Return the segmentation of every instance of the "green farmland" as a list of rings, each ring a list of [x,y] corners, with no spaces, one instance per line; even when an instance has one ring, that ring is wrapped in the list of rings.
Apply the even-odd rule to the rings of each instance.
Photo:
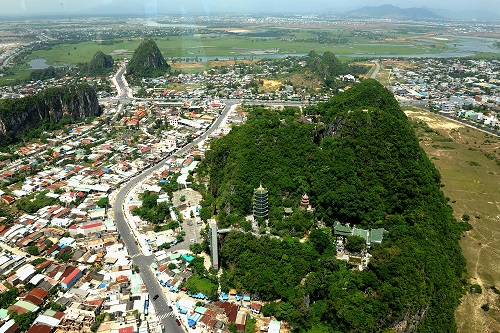
[[[366,31],[334,29],[276,29],[270,28],[253,30],[249,28],[248,33],[232,34],[226,35],[218,33],[210,34],[197,34],[182,36],[158,37],[154,39],[164,56],[170,62],[175,58],[189,58],[193,59],[207,57],[225,59],[258,57],[273,54],[306,54],[313,50],[319,53],[329,51],[341,57],[354,54],[361,56],[372,56],[376,54],[399,55],[437,54],[451,50],[445,43],[434,41],[425,42],[416,40],[410,36],[389,31],[368,34]],[[0,84],[27,77],[31,68],[29,62],[34,59],[45,59],[48,65],[61,66],[72,66],[78,63],[90,61],[95,53],[100,50],[106,54],[112,55],[115,60],[130,58],[137,46],[142,42],[142,38],[119,38],[115,40],[91,40],[75,43],[63,43],[55,45],[50,49],[36,50],[17,60],[17,64],[9,70],[14,75],[8,75],[0,79]]]

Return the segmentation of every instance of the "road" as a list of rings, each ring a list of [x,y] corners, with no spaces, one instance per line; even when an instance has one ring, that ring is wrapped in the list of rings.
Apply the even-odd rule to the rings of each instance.
[[[499,137],[500,135],[499,131],[481,124],[455,116],[446,114],[433,112],[443,117],[462,124]],[[401,106],[413,106],[421,108],[426,110],[432,112],[428,106],[429,101],[421,100],[398,100]]]
[[[145,256],[137,244],[131,229],[126,220],[124,214],[125,204],[130,191],[141,181],[147,178],[153,172],[165,166],[166,162],[164,159],[163,161],[153,166],[146,169],[140,174],[134,177],[120,188],[115,197],[113,208],[114,216],[117,228],[132,259],[133,263],[139,267],[140,274],[150,296],[150,306],[153,304],[162,324],[164,325],[166,332],[173,333],[177,332],[182,333],[183,329],[177,325],[168,305],[168,300],[153,272],[151,266],[154,260],[153,256]],[[235,101],[226,105],[221,114],[212,124],[208,130],[190,143],[174,152],[177,155],[181,155],[206,138],[216,129],[217,129],[228,114],[232,105],[239,103]],[[189,239],[184,239],[186,240],[171,249],[189,248]],[[155,302],[152,298],[158,293],[159,297]]]
[[[380,65],[378,60],[376,60],[374,61],[375,65],[375,69],[373,73],[371,74],[370,78],[375,79],[376,79],[377,76],[380,70]]]
[[[164,294],[161,287],[152,270],[151,265],[155,259],[152,255],[145,256],[137,244],[133,233],[125,218],[124,211],[129,196],[129,192],[140,182],[145,179],[152,173],[162,168],[166,165],[166,161],[163,160],[157,164],[146,169],[140,174],[134,177],[128,182],[122,186],[116,194],[113,206],[114,216],[117,228],[132,259],[133,263],[139,267],[140,274],[150,296],[150,306],[154,305],[157,314],[166,331],[170,333],[183,332],[182,327],[176,325],[175,319],[169,306],[168,295]],[[203,141],[221,125],[227,118],[227,116],[234,105],[242,103],[238,100],[228,100],[224,101],[226,105],[221,114],[211,125],[208,130],[186,145],[176,151],[172,152],[172,155],[182,155],[190,149]],[[122,66],[117,73],[115,77],[115,83],[120,96],[127,98],[132,98],[130,91],[123,76],[126,66]],[[170,248],[172,251],[182,249],[189,249],[189,238],[186,237],[184,241]],[[301,102],[278,102],[275,104],[294,105],[301,104]],[[158,294],[158,299],[154,302],[153,297]],[[260,104],[266,104],[270,102],[264,101]]]
[[[120,97],[129,98],[133,98],[132,93],[124,77],[126,69],[126,63],[123,63],[115,75],[113,79],[115,85],[117,90],[118,95],[119,99]]]

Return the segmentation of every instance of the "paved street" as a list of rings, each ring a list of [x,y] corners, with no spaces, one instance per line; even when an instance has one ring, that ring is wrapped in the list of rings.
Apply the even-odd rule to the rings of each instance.
[[[116,194],[113,206],[113,211],[116,224],[122,238],[135,265],[139,267],[141,276],[150,296],[150,306],[154,305],[162,324],[164,325],[166,332],[183,332],[183,329],[176,324],[175,319],[168,304],[168,296],[163,291],[150,266],[153,262],[153,256],[144,256],[138,245],[130,227],[125,218],[124,212],[126,200],[128,199],[128,193],[142,180],[146,178],[153,172],[165,166],[166,162],[163,161],[155,165],[146,169],[141,173],[122,186]],[[231,108],[231,106],[238,103],[238,101],[234,101],[226,106],[220,115],[206,132],[185,146],[179,149],[174,154],[181,155],[203,140],[215,130],[227,116]],[[189,240],[187,237],[184,242],[178,244],[171,248],[172,251],[180,249],[189,249]],[[158,293],[159,297],[155,302],[152,298]]]
[[[376,79],[377,76],[380,70],[380,65],[378,60],[375,60],[374,63],[375,63],[375,67],[374,71],[371,75],[370,78],[375,79]]]
[[[150,306],[154,306],[157,314],[166,331],[170,333],[183,332],[182,327],[178,326],[175,321],[175,316],[169,306],[169,292],[164,293],[151,268],[154,259],[152,255],[145,256],[136,242],[135,236],[125,217],[125,204],[131,190],[140,182],[145,179],[152,173],[162,168],[166,165],[166,161],[163,160],[157,164],[146,169],[140,174],[132,178],[129,182],[124,184],[114,196],[113,211],[116,224],[118,229],[131,257],[134,264],[138,266],[141,276],[150,296]],[[227,120],[227,117],[233,106],[242,103],[238,100],[228,100],[224,101],[226,105],[221,114],[211,125],[208,130],[191,142],[173,152],[172,155],[183,155],[190,149],[194,147],[204,140],[222,124]],[[183,223],[183,227],[186,231],[186,237],[184,241],[171,247],[171,251],[182,250],[180,249],[189,250],[190,239],[198,240],[198,226],[196,226],[196,220],[186,219]],[[120,95],[130,97],[128,87],[123,77],[125,67],[122,67],[116,75],[116,83],[119,87]],[[279,104],[296,105],[296,103],[282,102]],[[159,295],[157,301],[153,300],[154,295]]]

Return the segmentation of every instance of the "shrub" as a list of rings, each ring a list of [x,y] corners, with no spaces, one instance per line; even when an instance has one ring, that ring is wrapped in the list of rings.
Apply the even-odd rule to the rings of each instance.
[[[482,289],[480,285],[478,284],[473,284],[472,286],[471,284],[470,291],[471,293],[475,293],[480,294],[482,293]]]

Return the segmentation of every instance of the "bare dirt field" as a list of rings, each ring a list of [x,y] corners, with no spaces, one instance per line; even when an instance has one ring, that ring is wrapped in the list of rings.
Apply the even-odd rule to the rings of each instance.
[[[193,63],[186,63],[178,62],[176,63],[172,63],[171,66],[174,70],[190,69],[203,68],[205,67],[203,63],[199,62]]]
[[[450,204],[453,208],[455,217],[460,220],[464,214],[468,215],[473,229],[465,233],[460,241],[463,253],[467,261],[467,272],[464,278],[469,285],[478,284],[482,287],[482,294],[466,292],[456,312],[458,332],[469,333],[500,332],[500,297],[492,286],[500,289],[500,138],[455,122],[429,112],[413,108],[405,111],[407,115],[412,121],[424,123],[429,127],[416,126],[416,132],[420,139],[421,145],[442,175],[443,191],[450,200]],[[488,311],[480,308],[486,304],[490,307]]]

